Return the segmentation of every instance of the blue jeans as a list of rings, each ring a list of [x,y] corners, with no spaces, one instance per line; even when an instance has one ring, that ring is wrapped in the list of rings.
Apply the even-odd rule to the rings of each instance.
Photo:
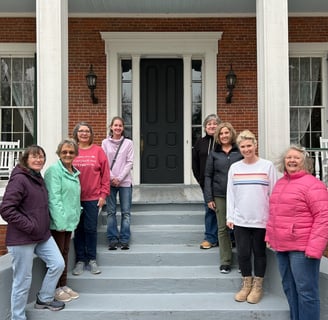
[[[81,215],[79,223],[75,232],[74,240],[74,244],[76,255],[76,262],[81,261],[87,263],[91,260],[96,260],[97,236],[98,212],[99,209],[97,205],[99,200],[94,200],[92,201],[82,201],[81,205],[83,209]]]
[[[207,204],[205,201],[205,229],[204,240],[206,240],[211,243],[214,244],[218,242],[218,224],[217,219],[216,212],[207,207],[209,206]]]
[[[53,237],[50,237],[47,241],[39,243],[15,246],[8,246],[8,251],[12,257],[13,277],[11,299],[11,311],[12,315],[11,320],[26,320],[25,310],[32,279],[32,271],[34,255],[35,254],[46,263],[47,271],[43,280],[41,288],[38,294],[39,299],[44,302],[48,302],[53,300],[57,283],[65,267],[65,263]]]
[[[106,198],[107,210],[107,238],[110,243],[129,243],[131,234],[130,231],[131,208],[132,198],[132,187],[115,187],[111,186],[111,190],[110,195]],[[118,229],[116,214],[117,212],[117,194],[119,194],[120,205],[121,211],[121,220],[120,233]]]
[[[278,252],[277,255],[279,270],[281,275],[283,288],[289,304],[290,310],[290,320],[320,320],[320,307],[319,284],[319,278],[320,260],[318,259],[307,258],[303,252],[295,251],[289,251],[287,252]]]

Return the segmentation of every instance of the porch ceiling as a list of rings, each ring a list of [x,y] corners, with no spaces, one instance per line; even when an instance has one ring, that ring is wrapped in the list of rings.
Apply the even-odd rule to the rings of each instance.
[[[68,0],[68,10],[70,15],[79,16],[102,15],[147,15],[151,14],[160,15],[165,15],[169,14],[176,15],[182,15],[187,14],[192,15],[196,14],[213,15],[255,15],[256,7],[256,0]],[[288,0],[289,13],[295,15],[313,15],[328,15],[328,0]],[[35,15],[36,5],[36,0],[0,0],[0,16],[11,16],[28,14],[29,15]]]

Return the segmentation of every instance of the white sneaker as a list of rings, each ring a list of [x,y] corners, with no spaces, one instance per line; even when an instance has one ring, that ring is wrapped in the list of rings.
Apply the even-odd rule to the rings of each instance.
[[[101,272],[101,271],[98,266],[96,262],[96,260],[90,260],[89,262],[90,272],[93,274],[100,274]]]
[[[73,275],[81,275],[84,271],[84,262],[80,261],[78,261],[75,266],[72,272]]]

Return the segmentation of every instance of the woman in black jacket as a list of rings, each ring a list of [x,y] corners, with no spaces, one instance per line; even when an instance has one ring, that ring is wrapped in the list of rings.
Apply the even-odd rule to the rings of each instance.
[[[199,184],[204,193],[204,174],[207,157],[211,150],[213,150],[215,146],[214,136],[217,126],[220,122],[220,120],[216,114],[210,114],[204,119],[203,125],[205,132],[205,136],[197,140],[192,150],[192,168],[194,176]],[[205,230],[204,239],[199,247],[202,249],[209,249],[218,245],[218,231],[217,220],[215,212],[209,208],[205,201]]]
[[[215,210],[218,223],[218,237],[220,245],[220,259],[221,265],[220,267],[221,273],[228,273],[231,271],[232,247],[228,229],[226,225],[226,201],[227,179],[229,169],[231,164],[242,159],[242,157],[236,144],[236,133],[232,125],[228,122],[223,122],[218,125],[214,137],[216,144],[215,150],[210,153],[207,160],[205,171],[205,179],[204,194],[205,200],[211,210]]]

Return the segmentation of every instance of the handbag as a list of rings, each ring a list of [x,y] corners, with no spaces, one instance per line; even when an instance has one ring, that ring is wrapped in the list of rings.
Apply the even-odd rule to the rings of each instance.
[[[124,136],[118,147],[113,160],[111,164],[110,168],[112,171],[112,169],[114,165],[119,151],[122,145],[125,138]]]

